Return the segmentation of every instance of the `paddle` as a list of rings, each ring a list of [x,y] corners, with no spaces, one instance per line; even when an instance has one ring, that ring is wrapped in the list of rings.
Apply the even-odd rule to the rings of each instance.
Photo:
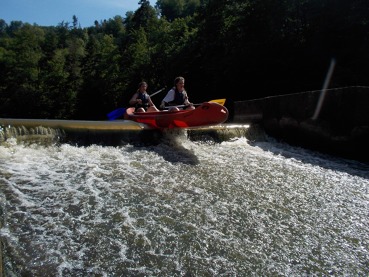
[[[119,108],[107,114],[108,119],[110,120],[114,120],[118,118],[123,116],[126,110],[126,108]]]
[[[214,99],[216,100],[211,100],[208,102],[214,102],[219,104],[223,106],[224,106],[224,105],[226,101],[226,99]]]
[[[150,95],[150,97],[151,97],[159,93],[165,89],[166,88],[163,88]]]
[[[123,116],[126,110],[126,108],[119,108],[107,114],[108,119],[110,120],[114,120]],[[149,96],[151,97],[159,93],[165,89],[166,88],[163,88],[150,95]]]
[[[220,105],[224,106],[224,105],[226,101],[226,99],[213,99],[215,100],[211,100],[207,102],[214,102]],[[165,107],[165,111],[166,109],[175,108],[183,108],[189,106],[187,105],[178,105],[176,106],[169,106]],[[200,104],[192,104],[192,106],[198,106],[202,105],[202,103]]]

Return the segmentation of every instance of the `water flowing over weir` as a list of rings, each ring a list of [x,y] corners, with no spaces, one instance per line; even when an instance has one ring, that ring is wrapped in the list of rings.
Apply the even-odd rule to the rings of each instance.
[[[36,130],[31,128],[3,127],[0,133],[0,234],[3,249],[3,259],[6,276],[256,276],[276,275],[281,276],[324,275],[366,276],[369,272],[369,226],[368,222],[369,192],[369,166],[355,161],[336,158],[269,140],[259,128],[227,125],[221,128],[174,131],[163,133],[135,131],[112,138],[102,133],[89,131],[89,136],[48,127]],[[101,137],[112,143],[103,145]]]

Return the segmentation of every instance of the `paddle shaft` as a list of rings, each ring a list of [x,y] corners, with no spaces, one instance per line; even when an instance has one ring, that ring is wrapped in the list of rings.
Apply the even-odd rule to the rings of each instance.
[[[169,106],[165,107],[165,109],[178,108],[182,108],[190,106],[199,106],[203,104],[191,104],[189,105],[185,105]],[[225,100],[227,99],[218,99],[214,100],[211,100],[207,102],[212,102],[217,103],[223,106],[224,106]]]
[[[159,90],[148,96],[150,96],[151,97],[159,93],[165,89],[166,88],[163,88]]]
[[[192,106],[199,106],[202,104],[191,104],[189,105],[181,105],[171,106],[167,106],[164,108],[165,110],[173,108],[182,108]]]

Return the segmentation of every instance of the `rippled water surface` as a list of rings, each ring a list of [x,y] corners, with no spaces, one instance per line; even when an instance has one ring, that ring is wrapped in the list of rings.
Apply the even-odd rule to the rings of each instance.
[[[137,147],[130,145],[116,147],[98,146],[78,147],[67,144],[43,146],[36,144],[26,145],[10,140],[0,146],[0,205],[1,224],[0,235],[3,245],[5,269],[9,276],[118,276],[271,276],[328,275],[369,276],[369,167],[356,162],[334,158],[273,142],[250,142],[244,138],[217,144],[188,140],[184,134],[174,134],[156,146]]]

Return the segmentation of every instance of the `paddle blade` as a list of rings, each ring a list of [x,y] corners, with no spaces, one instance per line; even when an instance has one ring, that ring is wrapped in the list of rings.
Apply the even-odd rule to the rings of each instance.
[[[114,120],[123,116],[126,110],[125,108],[120,108],[118,109],[117,109],[107,114],[108,119],[110,120]]]
[[[211,100],[208,102],[214,102],[219,104],[223,106],[224,106],[224,105],[226,101],[226,99],[214,99],[216,100]]]

